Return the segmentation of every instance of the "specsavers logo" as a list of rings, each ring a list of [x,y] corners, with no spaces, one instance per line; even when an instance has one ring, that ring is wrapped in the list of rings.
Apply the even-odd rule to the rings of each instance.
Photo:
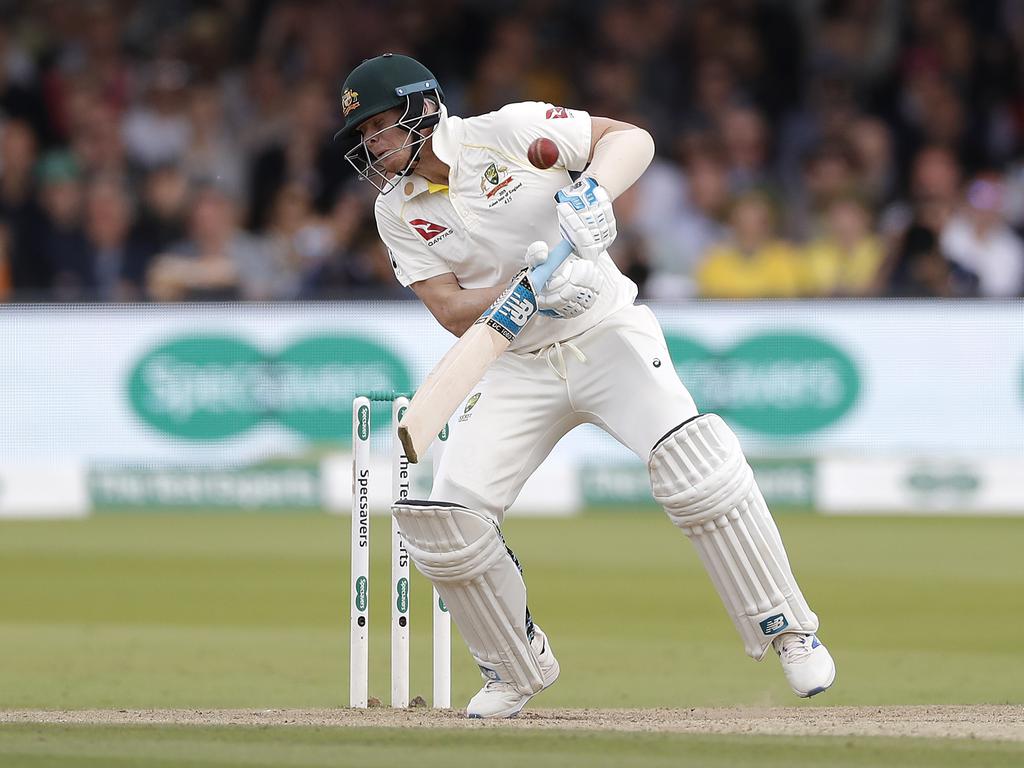
[[[171,340],[150,350],[135,365],[127,379],[127,398],[135,413],[151,427],[167,435],[193,441],[210,441],[234,437],[265,423],[277,423],[314,441],[346,442],[350,440],[352,399],[358,392],[411,389],[411,375],[404,362],[388,349],[361,337],[325,335],[302,338],[276,354],[267,352],[240,338],[216,335],[198,335]]]
[[[734,424],[758,433],[783,437],[807,434],[834,424],[852,409],[860,393],[860,376],[855,362],[839,348],[823,338],[797,333],[754,335],[725,350],[713,350],[690,338],[668,335],[668,346],[680,377],[702,411],[715,411]]]
[[[961,496],[969,496],[977,493],[983,482],[975,467],[965,463],[954,463],[922,462],[913,466],[906,474],[904,480],[906,487],[914,493],[930,496],[947,494]]]
[[[343,116],[347,117],[353,110],[357,109],[360,105],[358,92],[351,89],[347,89],[343,92],[342,99],[342,106]]]
[[[481,193],[488,199],[488,208],[492,208],[500,204],[510,203],[512,194],[522,187],[522,182],[516,182],[506,166],[491,162],[485,169],[481,177],[480,186]]]

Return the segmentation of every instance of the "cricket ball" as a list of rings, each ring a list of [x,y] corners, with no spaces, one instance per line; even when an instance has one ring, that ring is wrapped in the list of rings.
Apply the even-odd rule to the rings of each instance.
[[[528,148],[527,157],[531,164],[538,169],[548,169],[557,162],[559,155],[558,147],[550,138],[542,137],[533,141]]]

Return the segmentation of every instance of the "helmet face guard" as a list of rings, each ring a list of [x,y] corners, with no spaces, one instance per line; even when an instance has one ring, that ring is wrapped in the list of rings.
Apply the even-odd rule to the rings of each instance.
[[[402,177],[409,175],[417,163],[424,144],[429,136],[421,131],[437,125],[440,120],[440,112],[423,114],[427,93],[439,108],[443,100],[435,78],[395,87],[395,97],[405,101],[404,111],[396,122],[367,136],[360,136],[354,147],[345,153],[345,158],[356,171],[361,180],[368,181],[383,194],[387,194],[399,184]],[[395,128],[404,130],[407,136],[400,146],[379,156],[370,150],[368,144],[369,140]],[[394,174],[386,170],[384,160],[407,149],[411,150],[409,159],[404,168]],[[366,119],[375,116],[369,114]]]

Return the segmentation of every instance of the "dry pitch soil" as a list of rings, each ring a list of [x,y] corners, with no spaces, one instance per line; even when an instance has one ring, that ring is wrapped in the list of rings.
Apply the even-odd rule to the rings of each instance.
[[[758,707],[670,709],[540,709],[524,711],[515,719],[499,721],[467,720],[458,710],[444,711],[421,708],[394,710],[388,708],[295,710],[150,710],[0,711],[0,723],[91,724],[120,725],[124,724],[286,726],[466,728],[509,728],[719,734],[858,736],[876,736],[1024,741],[1024,706],[1020,705],[946,706],[822,707],[767,708]]]

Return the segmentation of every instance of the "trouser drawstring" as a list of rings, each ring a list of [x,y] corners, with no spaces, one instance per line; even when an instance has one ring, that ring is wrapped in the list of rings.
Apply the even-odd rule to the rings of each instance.
[[[570,350],[581,363],[585,363],[587,359],[583,352],[574,344],[568,341],[559,342],[557,341],[541,349],[534,353],[535,358],[543,355],[548,365],[562,381],[567,380],[567,369],[564,355],[563,348]]]

